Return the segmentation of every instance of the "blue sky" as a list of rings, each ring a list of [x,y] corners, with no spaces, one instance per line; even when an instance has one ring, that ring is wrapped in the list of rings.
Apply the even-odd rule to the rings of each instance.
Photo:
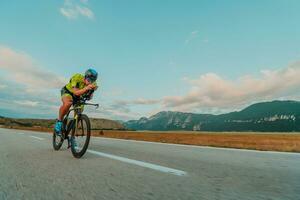
[[[93,101],[102,104],[101,110],[87,110],[91,116],[104,118],[128,120],[151,115],[163,110],[169,110],[200,113],[221,113],[240,109],[255,102],[279,99],[290,99],[299,100],[299,91],[300,81],[297,80],[300,74],[300,37],[299,18],[300,2],[295,0],[259,0],[247,1],[229,0],[225,1],[217,0],[167,0],[163,1],[153,0],[130,0],[126,1],[106,0],[69,0],[39,1],[35,0],[19,1],[0,1],[0,116],[55,118],[60,104],[59,91],[73,73],[83,73],[89,66],[93,66],[100,74],[100,88]]]

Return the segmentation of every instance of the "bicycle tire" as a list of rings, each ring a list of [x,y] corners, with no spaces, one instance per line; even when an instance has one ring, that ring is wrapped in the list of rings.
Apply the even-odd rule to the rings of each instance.
[[[86,139],[82,149],[80,150],[82,151],[77,151],[75,145],[74,147],[75,133],[76,128],[75,126],[77,125],[75,122],[72,128],[71,141],[71,151],[74,157],[77,158],[81,158],[85,153],[88,147],[90,139],[91,132],[91,128],[90,121],[87,115],[81,114],[79,118],[78,117],[78,122],[83,121],[85,121],[86,126],[87,130],[86,135]]]
[[[59,136],[56,135],[55,131],[53,131],[53,143],[52,141],[54,150],[58,151],[61,147],[64,141],[64,140],[61,136],[60,139],[60,140],[57,144],[56,141],[56,137],[59,137]]]

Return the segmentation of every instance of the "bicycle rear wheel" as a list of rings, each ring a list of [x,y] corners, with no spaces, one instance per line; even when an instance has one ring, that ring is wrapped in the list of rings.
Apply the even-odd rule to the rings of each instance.
[[[61,147],[64,141],[63,137],[59,136],[56,135],[55,131],[53,131],[53,146],[54,150],[58,151]]]
[[[80,158],[83,156],[87,149],[89,144],[91,132],[91,128],[90,121],[87,115],[81,114],[79,118],[78,119],[77,123],[75,123],[72,129],[71,140],[71,149],[72,153],[75,158]]]
[[[57,135],[54,130],[53,133],[53,147],[55,151],[56,149],[56,151],[60,149],[65,139],[68,139],[68,135],[71,130],[71,129],[73,125],[73,120],[68,120],[68,118],[64,118],[63,123],[62,131],[62,135],[61,136],[57,136]]]

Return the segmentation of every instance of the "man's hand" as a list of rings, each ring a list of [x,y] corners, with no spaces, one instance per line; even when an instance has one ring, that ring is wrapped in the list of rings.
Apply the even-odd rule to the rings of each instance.
[[[73,90],[73,94],[76,96],[80,96],[87,93],[92,90],[94,90],[94,92],[97,88],[97,86],[93,84],[90,84],[88,85],[82,89],[79,89],[74,87]]]
[[[92,90],[98,87],[93,84],[90,84],[86,86],[87,90]]]

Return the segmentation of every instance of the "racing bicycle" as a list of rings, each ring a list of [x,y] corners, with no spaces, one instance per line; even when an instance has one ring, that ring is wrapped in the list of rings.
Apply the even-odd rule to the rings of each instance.
[[[91,131],[91,124],[88,116],[82,113],[85,105],[95,106],[97,110],[100,104],[86,103],[90,98],[92,92],[82,97],[74,98],[72,107],[64,118],[63,120],[62,133],[59,137],[54,130],[53,135],[53,147],[56,151],[60,149],[65,139],[68,141],[68,148],[71,148],[72,155],[76,158],[81,158],[85,153],[88,147],[90,139]],[[70,114],[73,110],[75,116],[71,119]]]

